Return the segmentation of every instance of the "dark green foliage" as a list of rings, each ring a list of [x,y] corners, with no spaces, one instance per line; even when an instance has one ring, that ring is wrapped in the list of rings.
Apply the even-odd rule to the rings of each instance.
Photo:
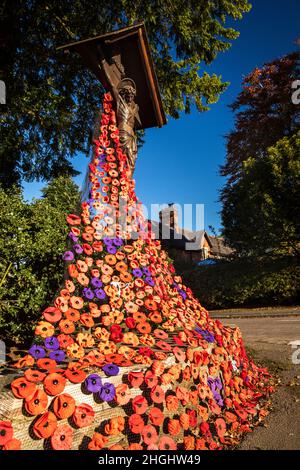
[[[275,253],[291,253],[300,256],[300,131],[294,135],[280,140],[274,147],[270,147],[260,159],[250,158],[244,162],[239,180],[228,191],[222,210],[222,220],[224,227],[223,233],[230,246],[236,249],[238,254],[247,255],[259,255],[270,252]]]
[[[53,299],[55,293],[62,283],[64,272],[64,263],[61,256],[65,249],[67,234],[66,214],[75,210],[79,202],[79,190],[69,177],[60,177],[50,182],[47,188],[43,191],[44,197],[31,203],[25,202],[20,189],[12,187],[11,191],[0,189],[0,337],[8,343],[26,343],[32,338],[34,323],[40,317],[42,309]]]
[[[257,307],[283,305],[295,305],[299,304],[300,298],[300,264],[298,259],[292,256],[273,259],[254,259],[256,258],[239,259],[229,262],[221,262],[215,266],[198,267],[183,270],[183,278],[187,285],[189,285],[204,307],[210,309],[217,309],[243,307]]]
[[[220,0],[216,1],[198,0],[147,1],[117,0],[110,1],[66,0],[4,0],[0,5],[1,31],[0,46],[2,57],[0,68],[0,78],[6,81],[8,104],[2,118],[0,137],[0,183],[7,188],[23,179],[30,181],[36,178],[47,180],[62,174],[75,175],[70,160],[77,151],[87,152],[89,145],[89,131],[93,125],[95,110],[99,108],[102,92],[101,86],[84,67],[80,58],[75,55],[66,56],[63,52],[57,52],[55,47],[75,40],[90,37],[143,20],[146,24],[166,113],[177,118],[181,111],[189,112],[194,104],[200,112],[207,110],[209,105],[216,102],[219,96],[227,87],[220,77],[208,74],[203,68],[215,59],[218,53],[230,49],[231,41],[238,37],[238,31],[224,25],[230,17],[239,20],[251,9],[248,0]]]

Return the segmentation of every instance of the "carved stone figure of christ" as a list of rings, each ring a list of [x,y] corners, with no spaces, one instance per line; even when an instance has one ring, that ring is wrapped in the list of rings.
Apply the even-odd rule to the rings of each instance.
[[[132,173],[133,173],[137,156],[137,139],[135,131],[136,124],[141,124],[139,114],[139,108],[136,102],[135,104],[136,90],[135,83],[130,78],[125,78],[120,81],[117,88],[113,87],[113,93],[116,104],[116,111],[120,142],[122,150],[127,157],[127,163]]]

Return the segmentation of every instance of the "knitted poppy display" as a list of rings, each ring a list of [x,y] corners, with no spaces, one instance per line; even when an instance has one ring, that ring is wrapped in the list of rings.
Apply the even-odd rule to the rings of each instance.
[[[35,339],[27,354],[11,365],[16,371],[0,398],[0,449],[52,449],[56,450],[83,449],[173,450],[180,449],[214,450],[234,446],[268,414],[269,397],[274,388],[273,380],[266,369],[259,368],[247,356],[239,328],[226,327],[218,320],[213,320],[176,273],[171,261],[152,231],[135,193],[135,183],[120,144],[115,112],[111,95],[105,93],[98,137],[94,141],[93,157],[88,169],[88,182],[80,213],[68,215],[69,242],[62,256],[66,266],[66,278],[63,286],[51,305],[44,309],[35,328]]]

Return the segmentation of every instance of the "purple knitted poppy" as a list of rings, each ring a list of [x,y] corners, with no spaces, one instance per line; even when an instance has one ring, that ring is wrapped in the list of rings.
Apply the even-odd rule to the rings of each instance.
[[[65,352],[62,350],[61,350],[50,351],[49,356],[50,358],[56,360],[54,361],[60,362],[64,361],[64,360],[66,356]]]
[[[123,240],[120,238],[117,237],[113,239],[113,244],[118,247],[123,245]]]
[[[47,337],[44,342],[46,348],[51,350],[55,350],[59,349],[59,342],[57,338],[53,336],[49,337]]]
[[[84,288],[82,292],[83,296],[89,300],[93,299],[94,298],[94,294],[92,290],[88,288]]]
[[[91,279],[91,282],[92,286],[98,288],[103,286],[103,284],[101,280],[95,277]]]
[[[46,353],[43,347],[37,345],[33,345],[28,351],[28,353],[36,359],[44,358],[46,355]]]
[[[135,268],[137,269],[133,269],[132,273],[134,277],[135,277],[139,278],[143,276],[143,273],[141,269]]]
[[[116,394],[114,385],[110,383],[105,383],[101,388],[98,394],[99,398],[104,401],[109,402],[113,400]]]
[[[145,279],[145,281],[148,285],[153,287],[155,284],[154,280],[150,277],[147,276]]]
[[[70,231],[68,235],[71,240],[75,243],[78,241],[78,237],[77,237],[71,232]]]
[[[97,298],[102,300],[106,298],[106,294],[104,290],[100,288],[97,289],[96,288],[94,292]]]
[[[73,247],[74,251],[78,254],[81,254],[83,251],[83,249],[80,244],[77,244],[73,245]]]
[[[84,384],[86,390],[92,393],[96,393],[100,391],[102,386],[102,382],[100,376],[97,374],[91,374],[85,379]]]
[[[102,369],[107,376],[114,376],[118,375],[119,371],[119,367],[117,365],[113,364],[107,364],[103,366]]]
[[[72,261],[74,259],[74,255],[72,251],[67,251],[63,254],[62,259],[65,261]]]
[[[144,274],[149,277],[151,276],[151,274],[149,268],[145,267],[142,268]]]
[[[117,248],[116,247],[112,245],[108,245],[107,248],[107,252],[111,254],[115,254],[117,252]]]

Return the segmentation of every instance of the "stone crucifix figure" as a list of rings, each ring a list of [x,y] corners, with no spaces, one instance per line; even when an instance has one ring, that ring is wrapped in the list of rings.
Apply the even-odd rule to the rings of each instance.
[[[120,81],[117,87],[113,87],[113,93],[116,105],[116,112],[118,129],[119,129],[121,147],[124,153],[127,157],[127,162],[132,174],[133,173],[137,156],[137,138],[135,130],[137,124],[141,125],[139,114],[139,109],[138,105],[135,101],[136,93],[136,87],[134,81],[129,78],[125,78]]]

